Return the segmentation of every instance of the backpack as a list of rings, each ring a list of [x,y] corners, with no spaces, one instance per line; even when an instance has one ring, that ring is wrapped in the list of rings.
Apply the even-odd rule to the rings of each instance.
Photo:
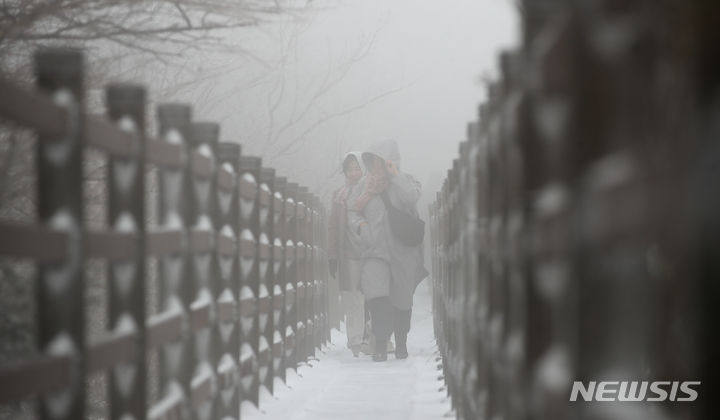
[[[391,202],[386,190],[380,195],[387,211],[390,228],[393,234],[399,242],[407,246],[418,246],[423,242],[425,230],[425,222],[418,217],[410,214],[394,206]]]

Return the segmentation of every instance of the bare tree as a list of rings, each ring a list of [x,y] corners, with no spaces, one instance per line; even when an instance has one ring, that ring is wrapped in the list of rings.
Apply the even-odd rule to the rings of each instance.
[[[223,31],[254,26],[267,22],[282,13],[294,13],[301,9],[295,2],[278,0],[44,0],[6,0],[0,3],[0,60],[5,74],[17,72],[23,65],[22,58],[27,51],[38,45],[68,44],[106,50],[114,46],[119,47],[111,58],[115,60],[134,55],[162,62],[169,65],[180,65],[182,56],[190,50],[205,48],[209,45],[222,46]]]

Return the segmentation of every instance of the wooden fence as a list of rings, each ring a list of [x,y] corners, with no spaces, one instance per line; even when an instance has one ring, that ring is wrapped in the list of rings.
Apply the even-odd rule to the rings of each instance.
[[[80,419],[84,417],[86,377],[97,372],[109,372],[108,414],[114,419],[239,418],[241,400],[257,402],[261,385],[272,391],[275,376],[284,379],[287,368],[295,368],[329,340],[328,289],[325,244],[325,211],[316,195],[263,167],[260,158],[241,155],[240,144],[218,142],[218,124],[192,121],[192,108],[184,104],[161,104],[157,110],[159,133],[155,139],[146,130],[146,91],[139,85],[114,84],[106,89],[107,117],[87,114],[84,103],[82,52],[71,50],[45,50],[36,55],[37,91],[28,90],[0,79],[0,116],[37,133],[36,166],[37,224],[0,223],[0,254],[37,262],[36,300],[38,356],[0,366],[0,403],[36,398],[42,419]],[[83,224],[83,159],[86,148],[107,154],[107,227],[98,231]],[[99,338],[86,333],[83,266],[90,258],[107,261],[108,319],[110,329]],[[149,257],[157,260],[161,308],[158,313],[146,313],[146,264]],[[146,354],[159,350],[160,398],[148,402]],[[158,208],[158,228],[148,227],[146,209]],[[147,177],[157,175],[158,194],[146,194]]]
[[[430,210],[434,289],[435,331],[443,358],[444,376],[459,419],[664,419],[717,418],[714,396],[720,395],[718,387],[720,235],[720,165],[720,46],[719,2],[568,1],[521,1],[524,14],[522,48],[501,55],[499,80],[489,86],[488,99],[479,109],[478,121],[469,124],[467,138]],[[633,403],[569,402],[572,381],[701,381],[698,400]]]

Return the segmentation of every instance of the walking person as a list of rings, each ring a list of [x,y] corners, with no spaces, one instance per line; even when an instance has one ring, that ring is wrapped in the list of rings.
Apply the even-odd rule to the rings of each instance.
[[[407,337],[410,327],[414,292],[417,286],[428,274],[423,261],[422,239],[424,225],[418,218],[417,205],[421,192],[420,183],[412,176],[400,170],[400,156],[396,141],[388,140],[377,144],[361,156],[369,173],[356,188],[350,200],[350,228],[359,234],[364,245],[362,268],[360,272],[360,282],[371,317],[372,330],[375,340],[373,361],[387,361],[387,343],[391,335],[395,335],[395,356],[399,359],[408,358]]]
[[[345,179],[345,184],[333,193],[331,212],[328,224],[328,250],[330,274],[338,279],[342,303],[344,311],[347,336],[347,346],[357,358],[364,343],[365,327],[365,315],[364,296],[360,290],[361,248],[361,242],[359,236],[347,228],[348,213],[347,200],[362,177],[363,173],[360,163],[360,153],[352,152],[345,155],[342,164],[342,169]]]

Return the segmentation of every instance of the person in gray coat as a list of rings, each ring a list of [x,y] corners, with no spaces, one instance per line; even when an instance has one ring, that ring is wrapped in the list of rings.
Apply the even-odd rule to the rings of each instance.
[[[407,336],[410,326],[414,292],[417,286],[429,273],[424,266],[422,244],[415,246],[404,245],[394,235],[390,228],[387,209],[381,195],[385,192],[393,206],[417,217],[417,205],[421,192],[421,185],[414,177],[400,170],[400,156],[396,141],[388,140],[377,144],[361,156],[369,173],[358,185],[349,200],[349,227],[359,234],[364,246],[362,254],[363,259],[360,278],[361,287],[371,316],[372,332],[375,337],[374,361],[387,361],[387,342],[394,331],[396,342],[395,358],[407,358]]]

